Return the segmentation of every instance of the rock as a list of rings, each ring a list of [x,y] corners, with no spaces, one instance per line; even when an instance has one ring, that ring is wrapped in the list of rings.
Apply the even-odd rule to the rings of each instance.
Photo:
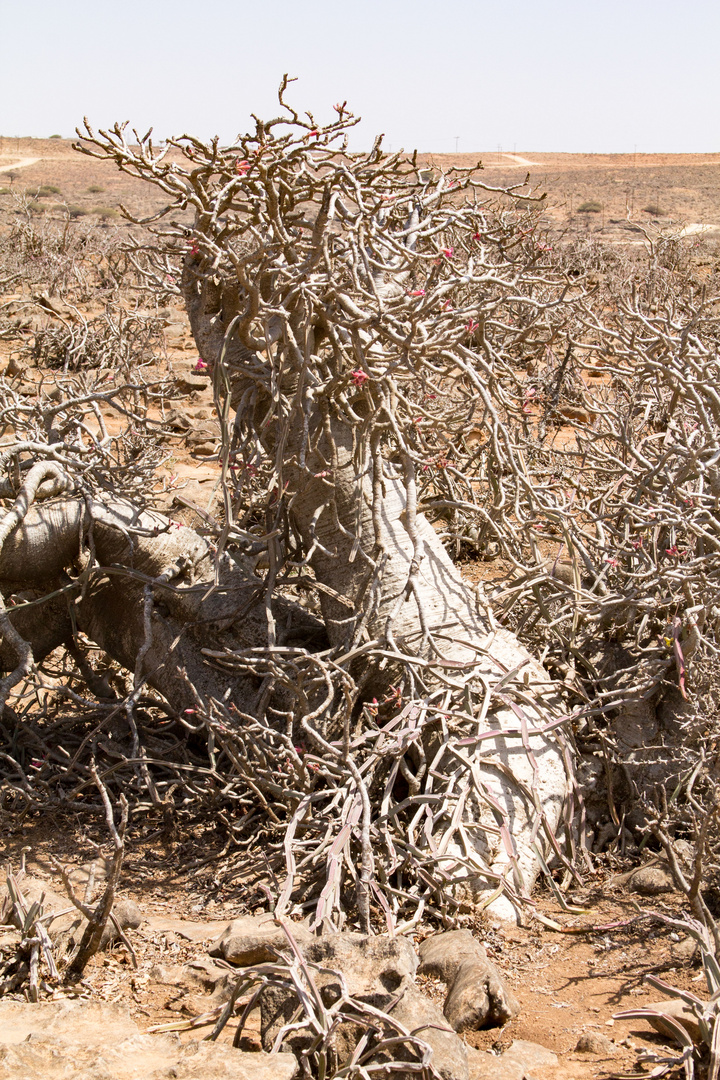
[[[91,899],[97,895],[98,887],[106,882],[111,865],[110,860],[103,856],[98,856],[97,858],[72,868],[68,867],[68,876],[76,892],[82,900]]]
[[[520,1066],[523,1070],[523,1077],[529,1080],[530,1076],[534,1077],[536,1071],[558,1065],[558,1059],[557,1055],[540,1044],[523,1040],[514,1040],[509,1049],[501,1055],[500,1060],[503,1065]]]
[[[123,899],[115,902],[112,912],[120,927],[124,931],[128,929],[138,929],[142,922],[142,914],[133,900]],[[105,927],[101,938],[100,949],[104,949],[120,940],[120,936],[113,922],[110,918]],[[81,927],[84,931],[85,922],[83,919]]]
[[[327,1005],[337,1001],[343,989],[335,972],[341,973],[347,991],[352,997],[383,1011],[412,984],[418,962],[411,944],[406,938],[367,937],[353,933],[334,934],[318,939],[305,930],[307,937],[298,942],[305,960],[329,970],[314,973],[313,977]],[[297,996],[283,987],[268,987],[261,996],[261,1033],[264,1047],[268,1050],[272,1046],[281,1027],[289,1022],[297,1006]],[[440,1016],[441,1025],[447,1029],[447,1022]],[[262,946],[270,959],[271,954],[267,946]],[[423,997],[422,1001],[431,1006],[429,999]],[[257,953],[265,958],[265,951]],[[348,1044],[347,1053],[353,1048]]]
[[[152,981],[162,985],[193,990],[201,990],[220,999],[226,1000],[238,979],[238,972],[204,957],[200,957],[185,964],[156,964],[151,967],[148,973]]]
[[[450,1027],[437,1006],[422,994],[414,982],[417,960],[411,944],[406,938],[365,937],[358,934],[342,933],[301,941],[300,946],[304,959],[325,969],[314,973],[314,982],[328,1008],[337,1002],[342,990],[339,978],[333,972],[341,973],[347,991],[354,999],[389,1013],[409,1031],[415,1032],[433,1050],[432,1065],[445,1080],[468,1080],[467,1055],[465,1045]],[[266,989],[260,997],[262,1046],[266,1049],[273,1045],[282,1027],[292,1019],[298,1004],[296,993],[283,987],[275,986]],[[348,1060],[362,1033],[358,1025],[344,1023],[334,1033],[335,1047],[340,1061]],[[291,1033],[283,1044],[299,1053],[307,1044],[307,1034]],[[411,1060],[412,1052],[399,1049],[392,1052],[404,1060]]]
[[[680,998],[667,998],[661,1001],[643,1004],[643,1008],[668,1016],[682,1025],[686,1030],[695,1043],[702,1043],[702,1035],[697,1017],[689,1005]],[[662,1021],[648,1015],[647,1020],[655,1029],[665,1035],[669,1034],[662,1025]]]
[[[395,993],[405,983],[413,979],[418,968],[418,960],[411,942],[403,936],[391,938],[380,936],[367,937],[361,934],[347,933],[330,934],[316,939],[306,931],[310,939],[308,943],[301,943],[301,950],[306,959],[342,973],[351,996],[365,997],[377,993],[384,995]]]
[[[213,1004],[226,1001],[230,997],[238,978],[238,973],[230,970],[205,958],[198,958],[183,966],[181,970],[182,985],[192,988],[200,988],[213,997]]]
[[[666,864],[660,863],[641,867],[631,873],[627,883],[629,889],[642,895],[652,896],[667,892],[672,892],[675,888],[671,872]]]
[[[190,393],[207,389],[209,385],[208,376],[187,372],[175,375],[175,384],[177,389],[184,393]]]
[[[0,1080],[26,1080],[30,1077],[41,1077],[46,1080],[165,1080],[169,1077],[182,1080],[292,1080],[299,1068],[294,1057],[285,1054],[245,1053],[230,1046],[204,1042],[190,1042],[183,1045],[175,1035],[142,1035],[125,1008],[105,1003],[68,1001],[36,1004],[0,1002]]]
[[[212,444],[216,443],[219,433],[211,431],[205,426],[198,430],[189,432],[186,438],[186,444],[190,447],[196,447],[207,443]]]
[[[457,1032],[502,1026],[520,1012],[519,1002],[504,985],[498,971],[489,960],[481,961],[468,961],[461,965],[449,990],[443,1008],[444,1016]]]
[[[600,1032],[585,1032],[579,1038],[574,1051],[581,1053],[589,1053],[604,1056],[611,1056],[617,1052],[617,1048],[610,1038]]]
[[[281,927],[269,916],[244,916],[234,920],[213,943],[208,951],[210,956],[221,958],[230,963],[240,966],[247,966],[277,960],[276,950],[288,950],[289,946],[287,938]],[[299,944],[315,941],[315,937],[301,924],[292,924],[292,935]]]
[[[151,915],[144,920],[144,924],[152,933],[168,935],[175,935],[197,944],[215,939],[219,940],[218,935],[229,929],[227,922],[221,921],[202,922],[155,915]],[[223,955],[216,953],[211,953],[211,955]]]
[[[457,930],[436,934],[425,939],[418,948],[419,961],[418,974],[440,978],[449,985],[453,980],[461,964],[468,960],[479,961],[487,961],[487,953],[482,944],[467,930]]]
[[[439,977],[448,984],[448,991],[443,1010],[446,1018],[457,1032],[504,1025],[521,1010],[518,1001],[504,985],[498,970],[488,959],[485,949],[469,931],[459,930],[436,935],[423,941],[419,949],[420,960],[419,973]]]
[[[691,961],[695,957],[698,952],[699,946],[697,940],[689,936],[671,946],[671,953],[674,960],[685,962]]]
[[[73,908],[68,898],[55,892],[44,879],[25,874],[16,874],[16,880],[27,905],[41,901],[44,914],[59,913],[56,917],[43,921],[51,939],[61,952],[67,952],[80,942],[86,926],[86,920],[77,909]],[[100,860],[95,872],[91,869],[94,864],[85,864],[72,870],[70,875],[78,895],[82,898],[89,880],[101,884],[104,880],[104,862]],[[113,907],[113,912],[122,930],[140,927],[142,916],[136,904],[129,900],[117,900]],[[109,920],[101,936],[100,950],[119,940],[119,936],[113,923]],[[6,887],[0,891],[0,920],[9,920],[10,902]],[[91,908],[94,901],[89,901]]]
[[[565,405],[560,407],[558,411],[565,419],[579,423],[589,424],[591,419],[590,414],[585,410],[581,408],[569,405]]]
[[[204,440],[199,443],[192,445],[191,450],[193,455],[207,458],[212,457],[217,454],[218,448],[216,443]]]
[[[469,1073],[469,1080],[524,1080],[525,1070],[521,1064],[510,1061],[504,1062],[502,1057],[486,1051],[481,1051],[473,1047],[467,1046]]]
[[[424,995],[413,983],[409,983],[406,987],[400,1001],[390,1009],[390,1015],[430,1046],[432,1050],[432,1066],[446,1080],[469,1080],[469,1071],[467,1049],[464,1043],[447,1024],[440,1009]]]
[[[15,929],[10,929],[3,927],[0,931],[0,951],[14,951],[20,944],[22,940],[22,935],[20,931]]]
[[[193,422],[189,416],[184,410],[178,409],[172,411],[167,415],[166,424],[172,429],[178,431],[187,431],[192,428]]]
[[[42,1002],[33,1004],[5,1001],[0,1001],[0,1044],[6,1046],[22,1043],[30,1037],[39,1033],[60,1038],[71,1036],[84,1046],[93,1047],[113,1043],[120,1043],[138,1034],[139,1030],[126,1008],[117,1004],[66,1000],[59,1002]]]

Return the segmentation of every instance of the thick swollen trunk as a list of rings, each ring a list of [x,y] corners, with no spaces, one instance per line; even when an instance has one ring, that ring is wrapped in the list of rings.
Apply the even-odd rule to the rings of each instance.
[[[336,464],[332,489],[296,469],[293,517],[309,551],[318,541],[312,561],[316,577],[346,599],[346,606],[323,594],[322,601],[329,638],[346,644],[372,589],[373,568],[359,552],[352,556],[358,530],[361,549],[376,562],[380,548],[385,554],[380,599],[367,619],[364,639],[387,642],[388,632],[400,653],[418,653],[427,660],[442,658],[441,685],[467,686],[471,693],[485,695],[514,669],[524,703],[501,692],[491,696],[484,730],[512,730],[512,735],[489,736],[469,748],[463,761],[455,749],[436,759],[435,770],[465,792],[462,815],[465,837],[442,841],[448,822],[440,822],[435,840],[446,859],[440,866],[454,882],[456,895],[476,903],[488,898],[498,874],[506,876],[520,893],[530,889],[540,871],[533,842],[546,846],[548,830],[554,834],[559,824],[568,785],[568,758],[555,734],[532,733],[561,713],[562,702],[548,675],[511,633],[497,625],[452,562],[433,527],[422,514],[408,515],[407,487],[393,467],[385,464],[381,500],[373,520],[372,464],[358,477],[350,432],[338,421],[332,425]],[[501,896],[492,902],[494,912],[512,918],[515,908]],[[427,741],[428,760],[440,746],[439,731]],[[498,809],[507,826],[514,846],[498,827]],[[309,472],[321,471],[319,460],[309,463]],[[328,458],[330,449],[320,441],[319,453]],[[490,876],[478,871],[478,865],[490,868]]]
[[[495,626],[452,563],[429,522],[420,514],[408,513],[407,487],[387,463],[378,482],[373,516],[373,463],[358,464],[357,442],[331,402],[326,402],[324,417],[317,403],[297,416],[294,427],[283,435],[282,456],[275,445],[272,425],[264,428],[268,454],[282,457],[283,482],[288,482],[290,512],[319,581],[342,597],[320,596],[326,628],[332,644],[345,645],[352,639],[368,603],[362,638],[437,659],[427,641],[430,634],[446,665],[441,680],[452,686],[464,683],[476,694],[491,695],[483,734],[505,730],[509,734],[487,735],[467,750],[463,761],[454,750],[437,759],[434,770],[447,777],[447,785],[463,789],[461,829],[447,830],[447,822],[433,823],[433,844],[448,858],[443,868],[469,900],[488,899],[495,875],[504,875],[522,891],[530,889],[539,871],[533,844],[558,826],[569,782],[570,759],[557,735],[540,731],[560,713],[560,700],[547,674],[511,633]],[[264,362],[235,340],[224,337],[237,308],[237,299],[209,283],[202,287],[193,278],[191,262],[187,263],[184,283],[186,300],[194,336],[205,359],[219,365],[222,356],[232,372],[234,402],[255,396],[257,416],[264,411],[255,377]],[[491,693],[511,671],[516,672],[521,694]],[[383,560],[380,600],[373,607],[374,564]],[[513,918],[513,906],[503,896],[493,901],[496,913]],[[441,742],[437,730],[426,748],[430,755]]]

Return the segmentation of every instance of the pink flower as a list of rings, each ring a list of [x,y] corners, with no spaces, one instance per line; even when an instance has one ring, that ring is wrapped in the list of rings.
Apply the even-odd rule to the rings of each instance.
[[[208,368],[208,364],[200,358],[195,365],[193,369],[195,371],[202,371]]]
[[[618,566],[618,562],[617,558],[606,556],[604,561],[612,567],[615,568]]]
[[[472,239],[478,242],[482,239],[481,234],[478,230],[473,235]]]
[[[448,310],[452,310],[452,305],[451,300],[447,299],[443,306],[443,310],[448,311]]]
[[[236,158],[235,165],[235,170],[237,174],[242,176],[246,175],[250,168],[250,163],[245,159],[241,160]]]
[[[472,333],[480,325],[471,318],[466,325],[467,332]]]
[[[351,372],[351,377],[356,387],[362,387],[365,381],[369,380],[369,375],[361,369],[357,369]]]
[[[191,242],[190,251],[191,254],[195,255],[199,254],[199,243],[197,239],[193,239]]]
[[[666,554],[670,556],[675,558],[679,558],[681,554],[676,545],[673,545],[666,550]]]
[[[414,290],[408,292],[408,295],[412,297],[420,297],[425,296],[425,290],[421,288]]]
[[[455,248],[451,247],[441,249],[442,254],[448,259],[452,259],[454,253],[454,249]]]

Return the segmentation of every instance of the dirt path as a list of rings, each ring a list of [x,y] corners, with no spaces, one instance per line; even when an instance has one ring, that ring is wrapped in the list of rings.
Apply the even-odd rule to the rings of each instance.
[[[30,158],[25,158],[10,164],[0,165],[0,173],[9,172],[21,168],[30,166],[38,162],[42,159],[38,157],[28,157]]]
[[[525,166],[535,166],[539,164],[524,157],[516,154],[504,153],[503,156],[518,165]]]

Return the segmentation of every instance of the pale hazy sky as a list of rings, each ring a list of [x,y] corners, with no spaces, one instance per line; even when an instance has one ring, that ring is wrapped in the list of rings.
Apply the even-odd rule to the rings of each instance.
[[[276,114],[276,88],[283,71],[298,77],[292,103],[330,118],[334,101],[345,100],[364,121],[353,145],[368,145],[377,131],[386,133],[386,147],[448,152],[480,150],[634,152],[720,152],[720,0],[367,0],[350,5],[339,0],[122,0],[0,0],[1,66],[0,135],[69,136],[86,113],[95,127],[126,119],[143,131],[153,123],[158,138],[186,132],[229,139],[249,127],[249,113]]]

